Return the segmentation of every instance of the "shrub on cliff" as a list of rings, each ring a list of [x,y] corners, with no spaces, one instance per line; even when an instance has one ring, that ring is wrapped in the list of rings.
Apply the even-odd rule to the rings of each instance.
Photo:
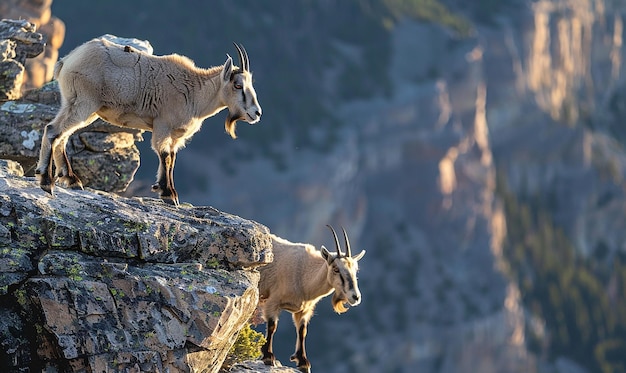
[[[231,348],[228,355],[225,360],[222,367],[222,372],[226,371],[235,364],[245,361],[258,359],[261,356],[260,349],[266,342],[265,338],[262,333],[260,333],[251,328],[250,324],[247,324],[240,332],[235,342]]]

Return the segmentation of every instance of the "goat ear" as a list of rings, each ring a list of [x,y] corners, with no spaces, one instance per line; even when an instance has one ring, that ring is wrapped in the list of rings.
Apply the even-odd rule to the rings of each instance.
[[[356,261],[358,261],[365,255],[366,251],[364,250],[362,250],[359,254],[353,257],[352,258]]]
[[[322,245],[321,248],[321,253],[323,258],[329,263],[331,263],[333,260],[332,254]]]
[[[233,68],[233,64],[231,56],[227,54],[227,59],[224,64],[221,76],[224,82],[228,82],[230,79],[232,72]]]

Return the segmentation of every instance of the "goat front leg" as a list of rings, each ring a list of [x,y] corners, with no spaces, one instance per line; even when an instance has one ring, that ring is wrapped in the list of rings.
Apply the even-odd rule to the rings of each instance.
[[[159,153],[159,166],[157,174],[157,182],[152,187],[153,192],[159,192],[160,198],[167,202],[178,206],[179,202],[177,193],[174,187],[173,180],[173,170],[176,156],[175,152],[163,151]]]
[[[298,370],[302,372],[309,373],[311,372],[311,365],[306,356],[305,341],[306,336],[307,332],[307,326],[309,318],[304,312],[297,312],[293,314],[293,321],[297,331],[296,348],[294,354],[290,358],[291,361],[296,362]]]
[[[170,153],[170,166],[168,172],[169,189],[170,189],[172,197],[171,197],[175,205],[177,206],[179,205],[179,201],[177,191],[175,190],[174,183],[174,167],[176,159],[177,153],[174,151]]]
[[[273,337],[277,327],[278,322],[278,318],[268,317],[266,323],[266,343],[262,346],[261,350],[262,354],[262,360],[265,365],[272,366],[277,366],[275,356],[273,352]]]

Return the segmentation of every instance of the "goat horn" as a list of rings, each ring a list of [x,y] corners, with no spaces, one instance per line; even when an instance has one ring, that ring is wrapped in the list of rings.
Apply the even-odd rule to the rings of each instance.
[[[350,244],[349,241],[347,234],[344,228],[342,226],[342,229],[343,233],[347,252],[346,256],[348,257],[352,257]]]
[[[246,55],[244,51],[240,45],[236,43],[233,43],[236,48],[238,52],[238,55],[242,71],[247,71],[247,60]]]
[[[250,70],[250,68],[249,57],[245,48],[241,43],[240,46],[243,52],[243,54],[245,58],[245,70],[249,72]]]
[[[326,225],[332,232],[334,239],[338,257],[341,257],[342,255],[338,239],[337,235],[334,229],[330,225]]]

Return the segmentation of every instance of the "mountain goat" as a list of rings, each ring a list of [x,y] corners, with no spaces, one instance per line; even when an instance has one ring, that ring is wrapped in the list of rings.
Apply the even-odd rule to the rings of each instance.
[[[297,334],[295,352],[290,359],[296,362],[299,371],[310,372],[310,363],[306,357],[305,344],[308,323],[319,300],[333,292],[332,303],[334,310],[338,313],[346,312],[345,301],[354,307],[360,303],[361,297],[357,282],[358,261],[364,256],[365,250],[353,257],[346,231],[342,228],[347,252],[342,254],[335,229],[328,225],[333,235],[337,253],[332,255],[323,245],[318,252],[311,244],[293,243],[272,235],[274,258],[273,262],[260,268],[260,278],[259,287],[260,299],[259,303],[263,318],[266,323],[266,342],[262,349],[262,360],[267,365],[275,366],[276,362],[272,347],[273,337],[276,330],[281,309],[291,313]]]
[[[165,201],[178,205],[178,196],[174,187],[173,172],[177,152],[200,128],[203,121],[228,107],[228,113],[225,123],[225,129],[232,138],[236,138],[235,132],[236,120],[242,120],[252,124],[259,122],[262,113],[252,82],[248,56],[243,46],[235,44],[241,65],[238,69],[228,54],[225,64],[207,69],[197,68],[189,58],[175,54],[163,56],[156,56],[108,41],[104,38],[96,38],[79,46],[58,62],[54,70],[54,76],[58,81],[61,94],[61,107],[57,115],[45,128],[36,173],[41,188],[53,195],[54,182],[51,157],[56,168],[56,178],[70,188],[82,188],[82,183],[72,170],[65,149],[69,136],[77,130],[87,126],[99,117],[117,126],[153,131],[151,146],[160,158],[156,183],[151,188]]]

